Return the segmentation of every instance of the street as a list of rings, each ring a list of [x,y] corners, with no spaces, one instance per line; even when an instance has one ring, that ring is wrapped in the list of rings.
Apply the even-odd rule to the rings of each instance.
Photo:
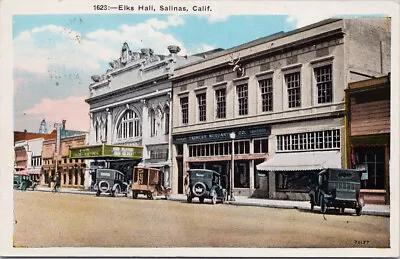
[[[164,199],[148,200],[142,195],[136,200],[122,196],[117,198],[106,196],[76,195],[76,194],[23,191],[14,191],[14,246],[41,247],[228,247],[286,248],[368,247],[389,248],[389,217],[369,216],[365,215],[359,216],[352,214],[343,215],[331,214],[323,215],[318,212],[313,213],[308,210],[282,209],[227,205],[223,204],[211,205],[209,199],[203,204],[199,204],[196,199],[191,205],[185,202],[162,200]]]

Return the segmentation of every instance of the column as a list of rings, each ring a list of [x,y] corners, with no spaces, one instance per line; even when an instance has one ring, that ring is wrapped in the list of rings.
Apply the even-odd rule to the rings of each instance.
[[[105,143],[110,144],[111,144],[112,138],[112,117],[111,112],[108,107],[106,110],[107,112],[107,126],[106,124],[107,130],[107,142]]]
[[[173,194],[177,194],[178,192],[178,165],[176,157],[177,154],[176,145],[170,145],[172,146],[171,153],[173,153],[172,156],[172,168],[170,176],[170,187],[173,189],[171,190]]]
[[[95,144],[96,140],[95,139],[96,136],[95,135],[94,122],[95,124],[94,117],[93,113],[89,113],[90,118],[90,122],[89,139],[89,145],[91,145]]]
[[[254,191],[254,159],[251,159],[249,162],[249,174],[250,172],[249,179],[249,186],[250,188],[249,193],[250,195],[248,196],[252,196],[252,195]],[[254,140],[252,139],[250,139],[250,146],[249,150],[250,154],[253,154],[254,152]]]
[[[142,110],[141,126],[142,134],[142,138],[143,156],[142,163],[145,164],[145,160],[150,157],[148,157],[147,144],[150,133],[151,132],[150,127],[148,115],[148,104],[146,100],[142,100],[142,105],[143,103]]]

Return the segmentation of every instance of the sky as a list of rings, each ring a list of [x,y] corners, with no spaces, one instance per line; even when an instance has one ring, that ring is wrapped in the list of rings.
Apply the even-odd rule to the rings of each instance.
[[[14,15],[12,19],[14,99],[14,130],[19,131],[38,132],[41,120],[46,119],[49,133],[53,128],[54,124],[65,119],[67,129],[89,131],[89,106],[84,100],[88,98],[90,77],[95,74],[103,74],[107,69],[110,61],[119,57],[122,44],[127,42],[131,50],[138,51],[144,47],[150,47],[158,54],[168,54],[167,45],[177,45],[181,47],[180,55],[193,54],[217,48],[227,49],[281,31],[288,31],[328,18],[328,14],[304,15],[210,15],[118,14],[74,14],[64,15]]]

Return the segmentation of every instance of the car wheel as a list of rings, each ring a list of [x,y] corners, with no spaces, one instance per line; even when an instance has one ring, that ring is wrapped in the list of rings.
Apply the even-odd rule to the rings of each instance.
[[[192,197],[189,195],[187,195],[187,202],[190,203],[192,202]]]
[[[212,204],[215,205],[217,200],[216,195],[212,196]]]
[[[361,216],[362,208],[361,207],[357,207],[356,210],[356,214],[357,216]]]
[[[311,212],[315,211],[314,210],[315,203],[314,202],[314,198],[312,195],[310,198]]]
[[[323,198],[321,197],[320,205],[321,209],[321,213],[325,214],[327,210],[327,207]]]
[[[198,197],[200,197],[204,195],[207,189],[205,184],[202,182],[196,182],[193,186],[191,192],[194,195]],[[197,192],[198,189],[202,190],[199,192]]]
[[[169,200],[169,196],[171,195],[167,194],[165,196],[166,201],[167,200]]]
[[[100,191],[97,191],[96,194],[96,196],[100,196]]]
[[[340,207],[339,210],[339,214],[344,214],[345,207],[344,209],[344,207]]]
[[[114,198],[115,197],[119,197],[118,196],[120,192],[119,186],[117,186],[113,193]]]
[[[202,203],[204,203],[204,198],[199,198],[199,202]]]
[[[133,199],[137,199],[138,195],[139,194],[135,191],[132,192],[132,197]]]
[[[224,194],[221,200],[221,203],[224,204],[227,200],[227,195]]]
[[[157,191],[156,190],[152,192],[151,195],[151,199],[154,200],[156,199],[157,195]]]

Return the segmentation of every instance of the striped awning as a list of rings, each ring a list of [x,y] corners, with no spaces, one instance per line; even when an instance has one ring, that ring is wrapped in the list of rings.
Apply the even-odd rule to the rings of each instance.
[[[295,171],[316,170],[320,170],[326,168],[341,168],[341,155],[340,151],[317,151],[315,152],[304,152],[282,153],[278,153],[273,156],[268,160],[262,163],[257,165],[257,170],[264,171]]]
[[[14,171],[15,174],[28,174],[26,175],[35,174],[39,174],[41,173],[41,169],[27,169],[19,171]]]

